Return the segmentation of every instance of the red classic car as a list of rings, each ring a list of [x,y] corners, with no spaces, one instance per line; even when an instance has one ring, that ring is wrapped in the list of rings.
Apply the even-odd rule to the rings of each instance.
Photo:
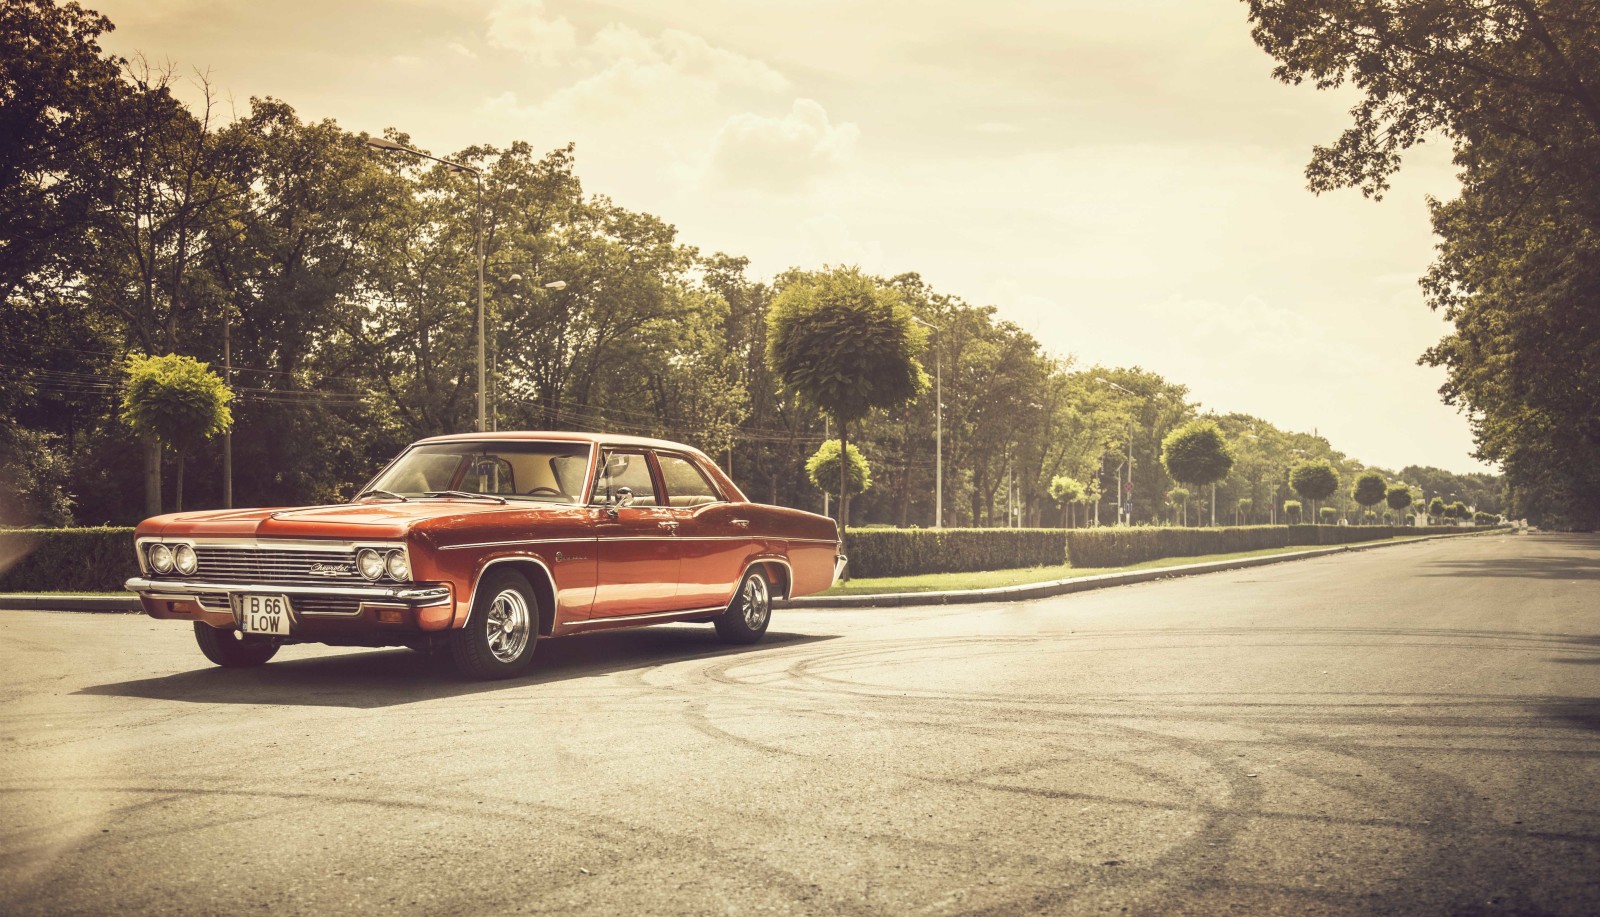
[[[834,520],[804,511],[752,503],[712,461],[692,447],[654,439],[556,432],[445,435],[420,441],[401,453],[350,503],[302,508],[205,511],[158,516],[139,524],[135,537],[141,575],[126,582],[151,617],[192,621],[200,648],[211,661],[227,667],[265,664],[283,644],[311,642],[345,646],[403,646],[448,654],[464,676],[510,678],[529,669],[538,639],[603,629],[666,622],[708,622],[726,642],[755,643],[768,628],[772,600],[819,592],[834,584],[845,565]]]

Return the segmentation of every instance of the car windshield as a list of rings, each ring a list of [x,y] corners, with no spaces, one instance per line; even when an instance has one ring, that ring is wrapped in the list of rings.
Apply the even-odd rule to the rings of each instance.
[[[590,448],[587,443],[513,442],[452,442],[419,445],[406,452],[362,491],[363,498],[413,498],[442,495],[464,498],[474,495],[510,500],[581,504]]]

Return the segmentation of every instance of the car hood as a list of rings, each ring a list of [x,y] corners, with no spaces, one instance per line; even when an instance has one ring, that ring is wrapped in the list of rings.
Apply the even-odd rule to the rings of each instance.
[[[538,505],[523,503],[503,504],[457,499],[421,499],[408,502],[370,502],[291,508],[267,508],[180,513],[150,518],[139,526],[138,534],[168,537],[254,537],[332,539],[378,539],[403,537],[418,523],[443,517],[457,517],[508,511],[526,512]],[[552,504],[550,509],[571,509]]]

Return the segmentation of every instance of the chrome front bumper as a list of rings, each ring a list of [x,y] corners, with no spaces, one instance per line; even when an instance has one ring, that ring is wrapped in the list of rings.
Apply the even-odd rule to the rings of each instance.
[[[848,559],[846,555],[840,554],[836,554],[835,565],[833,575],[833,581],[832,585],[837,585],[843,576],[848,564]]]
[[[265,593],[291,595],[345,597],[374,602],[400,603],[419,606],[435,604],[451,599],[451,590],[446,586],[395,584],[363,586],[328,586],[221,583],[132,577],[125,582],[124,589],[152,599],[194,600],[200,594]]]

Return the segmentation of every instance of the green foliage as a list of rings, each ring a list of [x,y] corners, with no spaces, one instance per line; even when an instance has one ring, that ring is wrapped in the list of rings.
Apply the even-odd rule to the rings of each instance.
[[[1339,512],[1335,507],[1319,507],[1318,513],[1320,522],[1325,525],[1335,524],[1339,516]]]
[[[1396,484],[1388,487],[1386,494],[1387,505],[1392,509],[1397,511],[1402,510],[1410,506],[1413,500],[1409,487],[1402,484]]]
[[[1083,484],[1065,475],[1059,475],[1051,479],[1049,490],[1050,497],[1058,503],[1064,505],[1082,502],[1087,498],[1087,491]]]
[[[1062,563],[1066,553],[1063,529],[850,529],[850,565],[855,577],[870,577],[911,575],[924,573],[959,572],[1055,565]]]
[[[1252,551],[1289,545],[1287,526],[1269,526],[1204,528],[1123,527],[1119,526],[1070,531],[1067,536],[1068,561],[1075,567],[1091,568],[1124,566],[1163,558]]]
[[[1304,462],[1296,466],[1291,473],[1290,482],[1293,488],[1302,498],[1313,501],[1323,500],[1333,495],[1338,488],[1339,474],[1330,462],[1322,460]]]
[[[1434,497],[1429,503],[1428,508],[1428,515],[1432,517],[1439,518],[1444,517],[1446,510],[1446,504],[1442,498],[1438,497]]]
[[[1284,514],[1291,522],[1298,521],[1303,509],[1300,501],[1289,500],[1284,503]]]
[[[65,525],[71,521],[71,498],[65,490],[68,474],[67,461],[52,435],[0,424],[0,482],[0,525]],[[4,564],[4,555],[0,553],[0,564]]]
[[[139,574],[131,528],[0,529],[0,592],[85,591],[103,592],[120,591],[126,578]]]
[[[805,464],[808,478],[819,491],[829,492],[837,488],[839,480],[840,441],[836,439],[825,440]],[[847,473],[848,491],[853,495],[864,493],[871,488],[872,484],[869,462],[853,444],[846,448],[849,459]]]
[[[1383,501],[1388,496],[1388,487],[1382,475],[1376,472],[1369,471],[1362,474],[1356,479],[1352,492],[1353,499],[1364,508],[1372,507]]]
[[[1347,84],[1358,89],[1351,124],[1336,143],[1316,149],[1307,172],[1313,190],[1355,186],[1376,197],[1401,164],[1400,153],[1435,132],[1452,144],[1462,190],[1455,200],[1429,202],[1439,255],[1422,282],[1429,306],[1452,323],[1453,331],[1422,356],[1424,362],[1447,370],[1441,396],[1470,417],[1479,457],[1503,466],[1521,512],[1551,526],[1600,526],[1600,336],[1593,309],[1600,292],[1600,189],[1593,164],[1600,161],[1600,100],[1593,77],[1600,69],[1600,7],[1592,0],[1441,0],[1434,2],[1343,0],[1248,0],[1257,43],[1280,62],[1274,76],[1286,82],[1311,81],[1324,90]],[[1426,491],[1465,492],[1414,478]]]
[[[1223,480],[1234,464],[1234,458],[1216,423],[1210,420],[1202,419],[1188,423],[1169,434],[1162,442],[1161,463],[1174,480],[1198,486],[1204,486]]]
[[[217,375],[209,371],[206,364],[187,356],[176,355],[154,356],[131,355],[125,365],[126,377],[122,392],[122,419],[140,436],[152,437],[177,452],[185,452],[232,427],[232,415],[228,405],[233,394]]]
[[[924,345],[924,332],[911,321],[912,313],[894,291],[854,268],[839,268],[794,277],[774,299],[769,316],[768,360],[780,382],[841,425],[861,420],[873,409],[898,407],[916,398],[928,381],[917,358]]]

